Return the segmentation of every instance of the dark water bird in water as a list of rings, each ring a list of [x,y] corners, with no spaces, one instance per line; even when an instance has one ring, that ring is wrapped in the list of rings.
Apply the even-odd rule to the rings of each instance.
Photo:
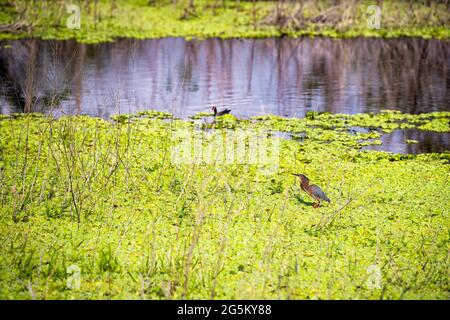
[[[312,198],[317,201],[314,205],[314,208],[318,208],[320,206],[321,202],[322,201],[326,201],[330,203],[330,199],[327,197],[325,193],[319,186],[315,185],[311,185],[309,182],[309,178],[302,174],[292,174],[300,178],[301,186],[302,190],[306,192]]]
[[[359,38],[348,39],[275,37],[262,39],[199,39],[167,38],[147,40],[123,39],[111,43],[91,44],[79,43],[73,40],[51,41],[34,39],[8,40],[0,43],[0,114],[10,114],[18,112],[44,112],[58,118],[64,115],[85,114],[109,120],[112,114],[131,113],[151,109],[168,112],[184,119],[215,106],[219,103],[232,109],[231,113],[237,117],[247,119],[253,116],[275,115],[285,117],[304,118],[310,111],[351,114],[378,112],[386,108],[414,114],[449,110],[450,41],[412,37],[391,39]],[[450,134],[414,129],[404,129],[381,135],[382,145],[370,145],[362,148],[408,154],[450,151]],[[405,140],[418,140],[413,145]]]
[[[212,105],[211,110],[214,114],[214,117],[219,116],[226,115],[224,114],[228,114],[232,111],[229,109],[225,109],[221,111],[217,111],[217,109],[214,105],[213,107]]]

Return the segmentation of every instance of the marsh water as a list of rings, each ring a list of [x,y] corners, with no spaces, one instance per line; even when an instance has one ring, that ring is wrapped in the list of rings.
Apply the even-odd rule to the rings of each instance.
[[[200,111],[208,112],[212,103],[221,108],[228,107],[237,117],[249,117],[254,115],[273,114],[291,117],[303,117],[309,111],[326,111],[334,113],[348,113],[377,112],[383,109],[395,109],[410,113],[450,111],[450,42],[409,38],[392,40],[360,38],[355,39],[299,38],[228,40],[212,39],[187,41],[179,37],[151,40],[118,40],[113,43],[89,45],[68,41],[19,40],[0,43],[0,113],[39,111],[59,116],[65,114],[86,114],[107,119],[113,114],[134,112],[149,109],[168,111],[183,119]],[[384,137],[383,150],[412,153],[449,150],[449,134],[419,133],[413,132],[395,132],[391,139]],[[403,139],[413,139],[408,136],[417,136],[420,143],[412,145],[398,144]]]

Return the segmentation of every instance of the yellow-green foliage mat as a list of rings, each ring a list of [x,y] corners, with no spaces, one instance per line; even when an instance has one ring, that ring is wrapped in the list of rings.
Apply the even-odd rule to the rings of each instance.
[[[84,115],[55,119],[39,114],[0,116],[0,299],[107,299],[111,298],[144,299],[193,298],[262,299],[449,299],[449,270],[450,154],[398,155],[375,151],[360,151],[361,146],[370,143],[381,134],[374,129],[392,130],[401,127],[411,127],[448,132],[450,113],[412,115],[390,112],[349,116],[311,113],[304,119],[289,119],[272,116],[241,120],[228,116],[217,119],[215,124],[197,125],[190,121],[175,119],[168,114],[150,111],[133,116],[115,116],[113,123]],[[266,135],[262,138],[280,142],[279,166],[269,170],[256,164],[176,164],[171,157],[171,150],[177,143],[174,133],[193,128],[199,133],[232,135],[242,129],[263,129]],[[332,201],[316,210],[291,173],[304,173],[324,190]],[[369,128],[369,133],[352,134],[347,128],[357,125]],[[273,131],[289,131],[296,139],[279,139]]]
[[[450,38],[450,30],[448,26],[450,15],[445,3],[432,2],[428,5],[420,2],[408,2],[396,0],[386,0],[380,3],[380,29],[372,29],[369,24],[375,11],[368,9],[375,1],[340,1],[302,1],[302,10],[299,2],[285,1],[226,1],[194,0],[195,7],[191,8],[188,0],[167,1],[156,0],[152,6],[149,0],[60,1],[46,0],[34,1],[24,0],[0,0],[0,39],[10,39],[28,37],[47,39],[75,39],[80,42],[93,43],[111,41],[117,38],[153,38],[170,37],[201,38],[213,37],[228,38],[250,38],[291,36],[295,37],[303,36],[354,37],[362,36],[379,37],[393,37],[410,36],[445,39]],[[74,13],[68,6],[78,4],[80,11],[80,29],[68,29],[68,22],[73,21]]]

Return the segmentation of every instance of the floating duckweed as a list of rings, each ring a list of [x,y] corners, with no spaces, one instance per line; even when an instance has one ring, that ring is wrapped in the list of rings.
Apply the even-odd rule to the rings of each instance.
[[[381,293],[385,299],[448,299],[448,256],[449,170],[450,152],[413,155],[404,155],[378,151],[360,151],[362,145],[379,142],[380,130],[388,117],[392,123],[403,122],[423,125],[438,119],[448,119],[448,112],[437,117],[391,113],[360,115],[340,115],[320,114],[301,119],[266,116],[242,120],[230,115],[215,118],[216,123],[202,131],[192,120],[182,120],[149,111],[145,114],[113,116],[111,122],[86,116],[67,116],[57,119],[39,114],[0,116],[0,298],[7,299],[210,299],[284,299],[330,298],[379,299]],[[202,157],[198,150],[220,156],[221,147],[215,147],[216,137],[239,138],[251,128],[266,145],[277,145],[276,156],[268,163],[229,161],[180,161],[180,151]],[[313,208],[313,202],[301,189],[292,173],[303,173],[323,189],[332,201],[317,209]],[[380,266],[383,289],[366,289],[369,266]],[[177,149],[193,133],[201,137],[196,148]],[[75,275],[67,270],[80,270],[80,288],[71,289]],[[278,138],[273,132],[289,132],[299,140]],[[374,127],[363,132],[350,131],[353,125]],[[431,281],[428,268],[434,272]]]

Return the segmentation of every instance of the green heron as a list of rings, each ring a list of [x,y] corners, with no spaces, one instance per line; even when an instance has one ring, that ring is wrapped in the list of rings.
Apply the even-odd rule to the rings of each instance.
[[[211,109],[214,114],[214,117],[219,116],[221,116],[229,113],[232,111],[229,109],[225,109],[221,111],[218,112],[216,107],[214,106],[212,106]]]
[[[317,201],[314,205],[314,208],[318,208],[320,205],[321,201],[325,201],[330,202],[330,200],[319,186],[315,185],[310,185],[309,180],[305,175],[301,174],[292,174],[300,178],[301,186],[302,190],[306,192],[312,198]]]

